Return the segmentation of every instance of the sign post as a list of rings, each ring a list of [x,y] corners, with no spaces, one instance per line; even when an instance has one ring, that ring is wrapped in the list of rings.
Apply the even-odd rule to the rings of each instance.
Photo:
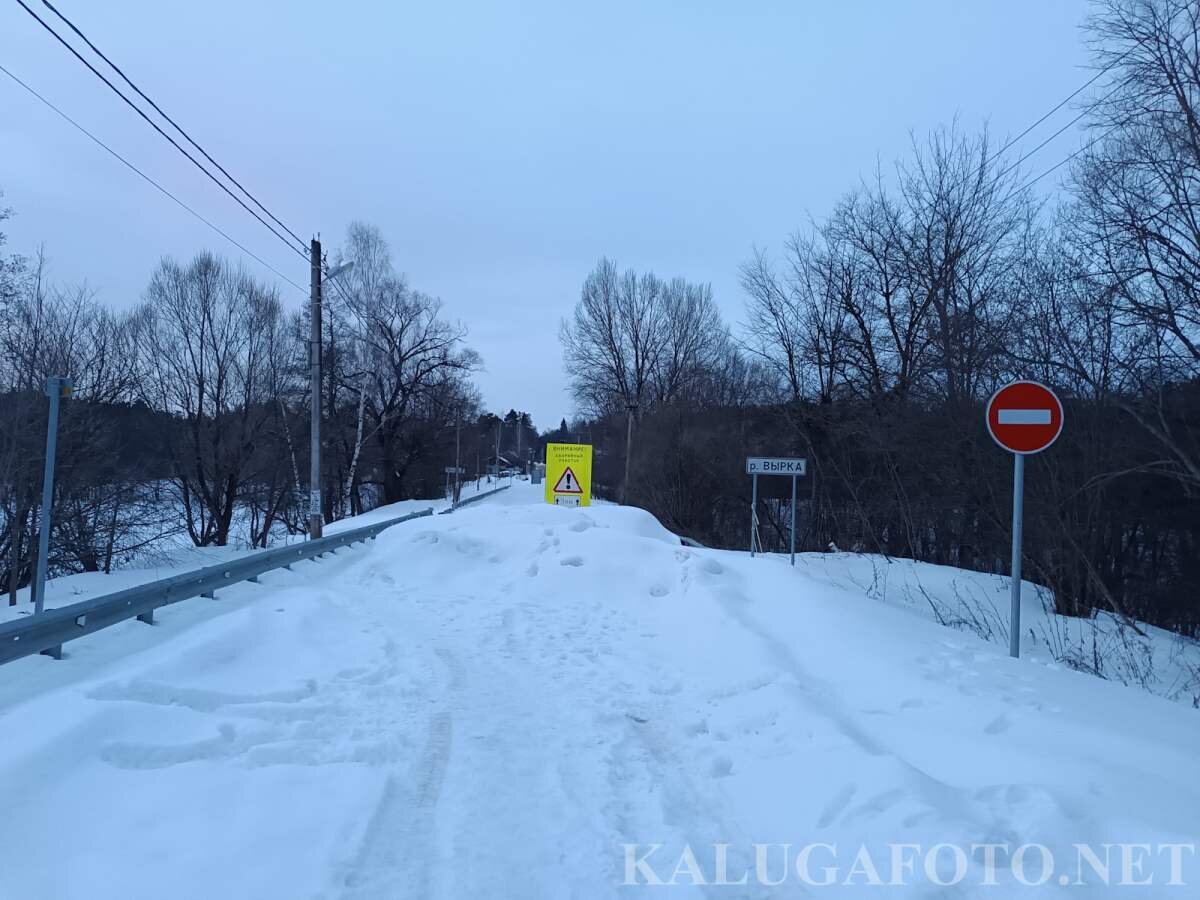
[[[758,472],[752,473],[752,495],[750,525],[750,554],[752,558],[755,556],[755,548],[757,532],[757,496],[758,492],[757,485]]]
[[[1060,436],[1063,426],[1063,406],[1053,390],[1037,382],[1017,381],[1002,387],[988,401],[985,419],[989,433],[999,446],[1014,454],[1010,629],[1010,656],[1018,659],[1020,652],[1021,554],[1023,523],[1024,456],[1038,453],[1049,447]]]
[[[69,378],[61,376],[52,376],[47,380],[46,391],[49,401],[42,498],[39,526],[39,543],[35,579],[35,615],[43,612],[53,497],[55,461],[60,400],[72,394],[73,384]]]
[[[752,559],[755,554],[757,539],[757,479],[760,474],[790,476],[792,480],[790,543],[790,560],[793,567],[795,560],[795,533],[797,486],[797,478],[806,475],[806,458],[771,458],[749,457],[746,463],[746,471],[752,478],[752,493],[750,535],[750,551]]]
[[[795,513],[797,498],[797,476],[792,475],[791,512],[790,545],[790,563],[794,568],[795,554],[796,518]]]
[[[590,505],[592,448],[589,444],[546,444],[545,501],[553,505],[578,507]]]

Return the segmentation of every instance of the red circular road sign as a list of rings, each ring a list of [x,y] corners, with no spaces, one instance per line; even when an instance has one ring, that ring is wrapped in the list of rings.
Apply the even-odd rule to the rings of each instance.
[[[1059,398],[1047,387],[1034,381],[1017,381],[1004,386],[995,393],[988,402],[986,416],[987,427],[993,439],[1003,448],[1017,454],[1034,454],[1046,449],[1059,437],[1063,426],[1063,409]]]

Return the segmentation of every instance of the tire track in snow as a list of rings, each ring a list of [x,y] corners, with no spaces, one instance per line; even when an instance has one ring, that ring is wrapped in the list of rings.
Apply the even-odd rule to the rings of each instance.
[[[404,781],[395,771],[388,776],[384,789],[361,842],[359,851],[345,879],[346,890],[342,895],[347,900],[391,900],[398,897],[427,897],[432,895],[431,878],[434,871],[436,810],[445,780],[453,744],[453,718],[449,709],[441,709],[430,717],[424,745],[418,761]],[[448,687],[453,693],[463,686],[463,669],[456,657],[446,648],[437,648],[435,654],[448,672]]]
[[[728,873],[751,871],[754,863],[745,850],[750,844],[712,792],[703,792],[696,783],[670,735],[683,733],[679,722],[671,722],[668,728],[657,723],[668,718],[661,706],[644,722],[629,718],[626,723],[626,733],[610,757],[610,783],[614,789],[613,822],[624,843],[638,844],[644,852],[653,843],[663,844],[663,855],[653,862],[663,878],[671,871],[670,866],[687,845],[703,858],[704,849],[718,843],[729,843]],[[751,883],[738,888],[717,884],[695,885],[696,894],[716,900],[766,900],[773,895],[767,887]],[[640,783],[646,787],[648,793],[657,796],[661,820],[655,823],[635,822],[629,811],[643,808],[645,793],[636,796],[632,787]],[[693,887],[683,880],[684,890]]]
[[[718,601],[730,617],[763,645],[768,655],[781,670],[790,674],[795,681],[792,691],[811,710],[827,719],[836,729],[869,756],[891,760],[908,776],[908,788],[927,808],[925,815],[931,813],[951,823],[971,829],[983,840],[1021,841],[1009,821],[979,802],[977,796],[963,791],[933,776],[868,732],[838,702],[836,689],[827,682],[811,673],[796,657],[791,648],[748,613],[740,596],[719,596]],[[837,809],[844,794],[852,795],[858,788],[853,784],[847,784],[830,801],[822,818],[824,826],[831,825],[845,809]]]

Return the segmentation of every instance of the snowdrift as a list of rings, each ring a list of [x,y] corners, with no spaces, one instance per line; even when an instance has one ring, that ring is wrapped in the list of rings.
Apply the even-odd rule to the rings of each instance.
[[[1004,580],[915,564],[837,555],[803,556],[794,570],[781,558],[687,548],[643,511],[613,506],[562,510],[538,502],[537,489],[520,486],[472,508],[392,528],[371,545],[231,589],[220,601],[172,607],[154,628],[132,625],[74,643],[68,661],[29,658],[5,667],[0,677],[1,867],[5,897],[634,897],[657,880],[650,896],[810,897],[826,879],[832,896],[1013,896],[1044,874],[1049,895],[1107,897],[1129,860],[1132,877],[1153,879],[1127,896],[1186,896],[1170,877],[1200,885],[1195,855],[1182,850],[1177,873],[1168,846],[1194,843],[1200,820],[1194,761],[1200,718],[1188,707],[1053,663],[1045,646],[1019,662],[972,631],[941,626],[927,596],[947,605],[966,590],[1003,595]],[[1103,878],[1077,848],[1118,847]],[[896,877],[894,847],[912,846],[892,887],[874,886],[864,851],[881,885]],[[971,846],[1004,845],[998,873]],[[1027,845],[1025,867],[1013,869],[1011,855]]]

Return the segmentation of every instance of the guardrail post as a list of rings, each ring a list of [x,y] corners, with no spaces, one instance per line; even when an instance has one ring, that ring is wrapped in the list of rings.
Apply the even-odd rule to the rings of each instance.
[[[200,596],[204,598],[215,599],[216,595],[215,596],[215,590],[213,591],[202,592]]]
[[[140,614],[135,618],[139,621],[149,625],[154,625],[154,610],[150,610]]]
[[[41,655],[46,655],[56,660],[60,660],[63,658],[62,645],[60,644],[53,647],[47,648],[41,651]]]

